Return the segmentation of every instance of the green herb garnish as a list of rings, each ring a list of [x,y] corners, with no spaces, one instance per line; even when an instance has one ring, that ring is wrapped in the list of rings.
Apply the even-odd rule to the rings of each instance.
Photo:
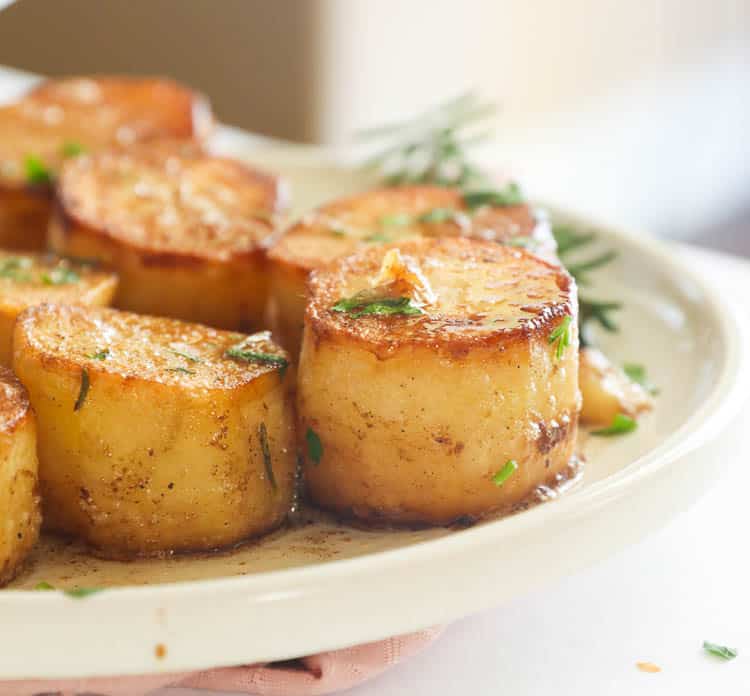
[[[365,167],[379,170],[387,185],[426,184],[461,187],[486,185],[487,179],[481,170],[470,161],[468,151],[471,146],[487,138],[489,134],[481,123],[496,112],[494,105],[482,103],[474,93],[467,93],[429,110],[414,119],[366,131],[360,134],[362,138],[381,141],[385,146],[383,150],[366,162]]]
[[[88,369],[83,368],[81,374],[81,383],[79,393],[74,406],[74,411],[79,411],[83,406],[89,390],[90,384]]]
[[[28,257],[9,257],[0,262],[0,277],[19,282],[27,282],[31,281],[31,277],[27,270],[32,266],[32,260]]]
[[[93,595],[103,591],[103,588],[93,588],[95,587],[87,588],[83,587],[81,588],[76,588],[69,590],[63,590],[63,593],[67,596],[74,599],[82,599],[87,598]]]
[[[384,243],[392,241],[392,238],[388,235],[382,232],[375,232],[363,238],[363,241],[370,243]]]
[[[225,357],[247,362],[266,364],[276,366],[280,372],[281,379],[283,379],[289,364],[288,360],[282,356],[268,353],[248,350],[244,349],[242,344],[226,349]]]
[[[339,300],[331,309],[337,312],[348,313],[355,317],[360,317],[364,315],[419,315],[424,313],[422,309],[412,304],[411,299],[407,297],[391,298],[366,298],[361,295],[356,295],[351,298]]]
[[[39,591],[49,591],[57,589],[49,583],[45,581],[40,581],[34,588],[34,590]]]
[[[108,358],[110,354],[109,348],[105,348],[97,352],[87,355],[89,359],[102,361]]]
[[[323,455],[323,445],[318,435],[312,428],[308,428],[305,437],[307,445],[308,456],[316,465],[320,463]]]
[[[515,472],[518,468],[518,465],[516,461],[511,459],[507,461],[501,469],[493,475],[492,480],[496,486],[502,486]]]
[[[193,355],[187,353],[172,349],[170,349],[170,352],[180,357],[184,358],[190,362],[195,363],[199,363],[203,362],[203,360]]]
[[[273,489],[277,490],[277,485],[272,465],[271,455],[266,426],[262,421],[258,428],[258,437],[260,442],[264,465],[269,481]]]
[[[405,226],[413,224],[414,220],[411,215],[403,213],[399,213],[395,214],[392,214],[381,216],[378,221],[379,225],[387,227],[394,226]]]
[[[178,366],[179,367],[175,367],[167,368],[167,371],[172,372],[177,372],[185,374],[193,375],[196,374],[194,370],[191,370],[184,367]]]
[[[78,282],[80,278],[79,274],[67,267],[60,267],[52,269],[48,272],[42,273],[40,277],[42,281],[45,285],[54,285],[54,286]]]
[[[580,326],[584,329],[592,322],[596,322],[609,332],[618,332],[619,328],[610,315],[612,312],[622,309],[622,304],[618,302],[598,301],[581,298],[579,298],[579,312]]]
[[[725,660],[731,660],[737,657],[738,651],[735,649],[709,642],[710,641],[703,641],[703,647],[706,652],[710,654],[721,658]]]
[[[583,285],[587,284],[588,280],[585,274],[590,271],[597,269],[612,262],[618,255],[616,251],[610,250],[586,261],[575,264],[567,264],[567,271],[575,278],[577,282]]]
[[[630,433],[637,429],[637,422],[633,419],[623,414],[617,413],[613,419],[611,425],[605,428],[597,430],[591,432],[592,435],[599,436],[615,436]]]
[[[557,360],[561,359],[565,351],[570,344],[571,338],[571,326],[572,318],[570,315],[566,315],[555,329],[549,334],[548,343],[551,345],[555,344],[555,357]]]
[[[78,142],[74,141],[67,141],[61,145],[60,151],[63,157],[68,158],[74,157],[83,154],[86,150],[82,144]]]
[[[630,380],[640,385],[649,393],[653,395],[657,395],[659,390],[649,381],[645,366],[641,364],[629,363],[625,363],[622,367],[623,371]]]
[[[579,233],[573,226],[560,224],[561,225],[553,225],[552,232],[556,242],[558,255],[562,256],[574,249],[588,244],[594,241],[596,235],[592,232],[584,233]]]
[[[424,223],[441,223],[455,220],[457,211],[447,208],[435,208],[420,215],[416,218],[417,222]]]
[[[28,155],[24,161],[26,179],[29,184],[36,185],[47,185],[51,183],[53,178],[51,173],[47,168],[41,158],[33,155]]]
[[[465,204],[470,211],[472,211],[484,206],[505,207],[522,204],[524,200],[520,187],[516,182],[509,182],[503,190],[482,190],[466,192],[463,197]]]

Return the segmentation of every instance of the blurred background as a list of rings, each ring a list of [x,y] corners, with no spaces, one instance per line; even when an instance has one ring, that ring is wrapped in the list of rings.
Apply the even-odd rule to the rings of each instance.
[[[746,0],[648,0],[636,3],[614,0],[247,0],[20,0],[0,10],[0,64],[47,75],[100,72],[166,74],[191,84],[209,94],[222,120],[258,133],[302,142],[345,143],[358,130],[412,114],[472,88],[499,105],[495,140],[478,152],[489,165],[519,177],[530,195],[608,220],[683,239],[709,239],[713,244],[750,252],[750,2]]]

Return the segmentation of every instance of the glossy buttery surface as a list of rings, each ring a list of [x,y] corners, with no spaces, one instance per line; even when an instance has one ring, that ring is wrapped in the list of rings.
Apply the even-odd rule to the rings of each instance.
[[[441,528],[418,531],[359,530],[317,518],[229,554],[120,563],[87,557],[75,546],[48,540],[33,553],[30,569],[11,585],[15,589],[31,588],[42,579],[58,587],[119,586],[80,602],[54,592],[0,592],[0,612],[5,630],[0,638],[0,675],[7,677],[166,672],[291,657],[376,639],[443,622],[497,604],[592,563],[633,542],[684,509],[722,469],[727,460],[722,431],[743,402],[749,383],[744,354],[748,341],[730,298],[718,297],[670,248],[599,224],[600,248],[615,248],[620,256],[605,274],[592,274],[592,294],[624,301],[620,334],[600,336],[604,349],[616,362],[642,362],[661,391],[654,412],[644,417],[635,435],[612,439],[581,437],[587,463],[583,481],[559,498],[516,515],[455,532]],[[256,141],[234,130],[221,131],[220,146],[272,171],[279,171],[291,181],[300,214],[330,197],[360,190],[372,182],[352,169],[331,164],[331,153],[287,146],[257,150]],[[560,219],[589,227],[592,221],[563,215]],[[157,643],[168,648],[164,660],[154,656]],[[60,649],[75,639],[77,650]],[[212,626],[212,640],[206,640],[206,626]]]

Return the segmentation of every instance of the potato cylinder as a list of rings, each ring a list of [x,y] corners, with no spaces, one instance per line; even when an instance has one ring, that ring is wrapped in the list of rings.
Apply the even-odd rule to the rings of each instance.
[[[98,554],[120,558],[224,548],[275,528],[284,521],[292,502],[296,462],[286,354],[270,342],[267,334],[246,336],[173,320],[140,316],[115,310],[41,304],[19,315],[14,338],[14,366],[27,388],[39,422],[40,477],[48,528],[85,540]]]
[[[116,271],[121,279],[114,306],[125,310],[198,322],[225,329],[244,330],[261,328],[266,303],[268,283],[264,247],[275,231],[284,196],[277,178],[257,172],[234,160],[208,156],[185,144],[164,142],[77,158],[64,166],[59,181],[56,210],[50,229],[50,246],[59,253],[99,260]]]
[[[9,369],[0,366],[0,390],[2,394],[0,401],[0,586],[12,579],[21,568],[24,561],[38,538],[41,518],[38,484],[38,466],[36,446],[36,426],[26,390]]]
[[[527,500],[540,485],[554,485],[567,475],[575,445],[580,398],[578,387],[577,301],[575,283],[565,271],[527,252],[490,243],[460,238],[414,240],[359,252],[312,274],[298,381],[299,429],[309,495],[317,505],[367,521],[440,525],[510,510]]]

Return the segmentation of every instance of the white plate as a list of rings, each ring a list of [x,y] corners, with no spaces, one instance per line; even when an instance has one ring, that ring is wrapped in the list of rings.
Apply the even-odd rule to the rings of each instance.
[[[602,245],[617,248],[620,257],[599,276],[596,293],[627,302],[621,317],[622,333],[601,336],[607,352],[617,360],[643,362],[661,389],[656,412],[645,419],[635,435],[584,443],[588,461],[583,481],[558,499],[511,517],[459,531],[436,530],[392,532],[355,530],[324,521],[281,533],[228,555],[126,563],[100,561],[86,556],[80,549],[47,539],[35,553],[30,568],[11,588],[0,592],[0,679],[93,676],[185,670],[287,658],[373,640],[443,622],[507,601],[515,596],[581,568],[641,538],[686,507],[714,480],[725,459],[720,435],[737,412],[748,384],[748,368],[742,354],[748,340],[731,301],[721,298],[675,258],[671,250],[650,239],[597,224]],[[334,155],[314,149],[265,144],[226,128],[218,137],[220,148],[284,173],[293,185],[299,210],[323,199],[362,188],[369,183],[365,175],[334,163]],[[79,586],[112,588],[79,601],[57,592],[26,591],[43,580],[61,588]],[[156,658],[156,646],[166,647],[166,657]]]

